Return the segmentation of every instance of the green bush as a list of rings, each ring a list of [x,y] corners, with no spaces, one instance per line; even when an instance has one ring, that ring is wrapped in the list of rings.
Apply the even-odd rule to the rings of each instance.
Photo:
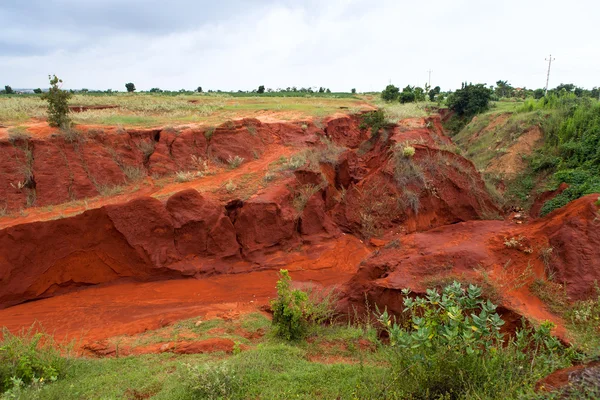
[[[48,92],[42,95],[42,99],[48,101],[48,122],[51,127],[60,127],[61,129],[68,130],[71,124],[71,121],[68,115],[69,113],[68,101],[72,95],[71,93],[60,89],[59,84],[64,82],[55,75],[49,77],[51,87]]]
[[[26,386],[33,383],[52,382],[64,376],[69,363],[68,359],[61,357],[60,351],[51,336],[37,331],[35,325],[27,330],[21,331],[19,335],[14,335],[5,328],[1,331],[3,339],[0,343],[0,393],[10,390],[16,385],[17,389],[21,386]]]
[[[389,126],[390,124],[386,118],[385,113],[383,109],[380,109],[366,113],[361,116],[361,121],[359,127],[361,130],[365,130],[371,127],[371,135],[376,134],[380,130]]]
[[[127,92],[131,93],[135,91],[136,89],[134,84],[130,82],[131,83],[126,83],[125,85]]]
[[[320,324],[333,317],[333,309],[332,305],[335,299],[333,292],[325,293],[306,292],[298,289],[291,289],[291,278],[288,271],[282,269],[280,272],[280,279],[277,283],[277,298],[271,301],[271,306],[273,313],[273,317],[272,321],[275,335],[286,340],[298,340],[305,337],[311,325]]]
[[[383,100],[389,102],[394,101],[398,99],[399,92],[399,88],[395,86],[390,84],[385,89],[382,93],[381,96]]]
[[[486,88],[484,84],[475,84],[477,85],[463,83],[462,88],[451,94],[449,96],[447,100],[448,107],[452,110],[459,116],[467,116],[469,117],[488,110],[492,94],[490,89]]]
[[[504,394],[517,392],[553,370],[570,364],[570,357],[558,340],[550,335],[552,324],[544,323],[535,331],[524,329],[517,332],[514,339],[505,344],[500,329],[504,322],[496,312],[496,306],[489,301],[481,298],[482,290],[473,284],[464,289],[460,283],[455,282],[443,289],[441,293],[435,290],[427,290],[426,295],[413,297],[409,290],[403,290],[405,307],[403,323],[399,323],[385,311],[379,315],[379,320],[389,336],[390,348],[390,361],[394,371],[395,391],[402,398],[460,399],[465,398],[500,398]]]
[[[404,104],[414,102],[416,99],[417,95],[415,91],[415,88],[408,85],[402,91],[398,96],[400,103]]]

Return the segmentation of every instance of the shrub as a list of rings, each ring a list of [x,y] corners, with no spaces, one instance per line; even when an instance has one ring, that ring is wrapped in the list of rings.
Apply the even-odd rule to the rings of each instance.
[[[397,100],[399,95],[399,88],[395,86],[390,84],[385,89],[382,93],[381,96],[383,100],[389,102]]]
[[[5,327],[2,331],[3,338],[0,342],[0,393],[7,391],[15,385],[28,385],[41,379],[45,381],[52,382],[64,376],[69,364],[69,359],[61,357],[60,351],[51,336],[38,331],[35,325],[26,330],[22,330],[18,335],[11,334]]]
[[[71,93],[60,89],[59,84],[64,82],[55,75],[49,77],[51,87],[48,92],[42,95],[42,98],[48,102],[48,122],[51,127],[59,127],[66,130],[70,128],[71,121],[68,115],[70,111],[68,105],[68,101],[72,95]]]
[[[513,393],[526,384],[531,384],[550,371],[570,364],[570,359],[559,341],[550,334],[552,324],[544,323],[535,331],[524,329],[517,332],[514,339],[505,344],[500,329],[504,323],[496,311],[496,306],[489,301],[482,299],[482,289],[472,284],[465,288],[459,283],[455,282],[443,288],[441,293],[436,290],[428,289],[425,296],[412,296],[409,289],[403,290],[405,308],[403,314],[404,319],[399,323],[385,311],[377,316],[389,336],[390,344],[389,358],[394,370],[399,371],[395,379],[402,398],[424,398],[447,399],[472,398],[469,394],[476,394],[475,398],[501,398],[503,393]]]
[[[352,94],[356,94],[356,89],[354,88],[352,88],[351,91]]]
[[[136,89],[134,84],[130,82],[131,83],[126,83],[125,85],[127,92],[131,93],[135,91]]]
[[[447,103],[449,108],[454,111],[459,116],[473,116],[484,111],[488,110],[492,94],[490,89],[486,88],[484,84],[475,84],[477,85],[463,83],[462,88],[451,94],[448,98]]]
[[[10,87],[12,86],[6,85],[4,91],[5,94],[14,94],[14,92],[12,88]]]
[[[308,332],[310,326],[316,324],[320,324],[333,316],[333,310],[332,303],[336,300],[333,292],[321,295],[319,299],[315,299],[314,292],[307,292],[297,289],[291,289],[291,278],[287,270],[280,270],[280,271],[280,278],[276,285],[277,291],[277,298],[271,301],[271,308],[273,312],[273,317],[272,321],[275,335],[286,340],[298,340],[304,338]]]
[[[235,157],[234,157],[230,155],[228,158],[227,163],[228,163],[230,168],[234,169],[239,167],[244,161],[244,158],[241,157],[236,155]]]
[[[415,148],[411,146],[405,146],[402,151],[403,156],[407,158],[411,158],[414,156],[415,152]]]
[[[380,130],[389,126],[390,124],[386,118],[385,112],[382,108],[377,110],[366,113],[361,116],[361,122],[359,126],[360,129],[363,130],[371,128],[371,135],[376,134]]]
[[[257,93],[262,94],[265,92],[265,88],[264,85],[260,85],[258,88]]]
[[[402,104],[414,102],[415,101],[417,96],[415,90],[415,88],[408,85],[402,91],[399,95],[398,98],[400,102]]]
[[[41,88],[37,88],[33,90],[35,94],[40,94],[42,93],[42,89]]]
[[[217,365],[212,364],[196,365],[184,364],[184,368],[182,379],[185,383],[188,390],[195,398],[213,400],[230,398],[236,391],[239,387],[239,381],[233,369],[229,368],[227,364]]]

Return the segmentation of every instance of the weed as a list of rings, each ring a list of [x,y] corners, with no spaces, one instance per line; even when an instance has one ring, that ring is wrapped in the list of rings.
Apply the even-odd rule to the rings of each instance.
[[[539,250],[539,259],[543,262],[545,269],[546,276],[549,280],[553,280],[556,274],[556,271],[553,265],[553,251],[554,251],[553,247],[546,247]]]
[[[210,141],[214,133],[216,128],[214,127],[209,127],[204,131],[204,135],[207,140]]]
[[[237,185],[230,179],[224,186],[227,192],[230,193],[231,193],[237,189]]]
[[[26,128],[22,127],[17,127],[13,128],[8,129],[8,139],[10,143],[14,145],[16,143],[22,141],[26,141],[30,139],[31,137],[28,133]]]
[[[270,182],[276,178],[276,174],[272,172],[268,171],[269,172],[266,172],[263,178],[263,181],[267,183],[268,182]]]
[[[233,169],[237,168],[244,162],[244,158],[241,157],[237,155],[233,157],[233,156],[230,155],[227,160],[227,162],[230,168]]]
[[[414,156],[415,152],[415,148],[411,146],[405,146],[402,150],[402,155],[407,158],[411,158]]]
[[[308,125],[306,124],[302,124],[301,127],[302,130],[305,131],[308,129]]]
[[[306,184],[301,186],[296,189],[293,201],[293,205],[298,213],[302,213],[309,199],[316,193],[320,190],[320,187],[317,185]]]
[[[126,177],[129,182],[137,182],[142,180],[146,178],[147,174],[146,170],[142,167],[134,166],[130,165],[126,165],[122,168]]]
[[[144,140],[137,143],[138,150],[139,149],[140,150],[146,160],[148,160],[150,156],[154,153],[155,149],[155,142],[151,140]]]
[[[256,126],[252,125],[247,125],[247,127],[246,127],[250,135],[255,136],[257,135],[257,130]]]
[[[197,178],[197,173],[193,171],[177,171],[175,175],[175,181],[179,183],[188,182],[193,180]]]
[[[185,369],[181,380],[186,383],[188,391],[196,398],[201,399],[215,400],[229,398],[236,391],[239,384],[235,371],[229,368],[227,364],[219,365],[205,364],[207,365],[198,365],[184,364]]]
[[[99,192],[101,196],[108,197],[119,195],[124,193],[124,187],[121,185],[115,185],[103,184],[101,185],[97,185],[98,192]]]

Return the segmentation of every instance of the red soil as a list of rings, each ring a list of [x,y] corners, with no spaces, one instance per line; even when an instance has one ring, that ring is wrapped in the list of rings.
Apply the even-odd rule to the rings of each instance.
[[[509,331],[522,315],[535,320],[554,320],[557,335],[566,336],[561,322],[529,291],[528,284],[546,273],[540,250],[553,247],[552,266],[573,300],[590,295],[594,280],[600,280],[600,224],[594,196],[589,196],[530,224],[517,225],[507,221],[475,221],[499,213],[471,161],[437,147],[450,143],[441,128],[439,119],[409,121],[387,134],[372,135],[358,128],[358,118],[345,116],[328,120],[323,130],[311,124],[304,131],[300,124],[268,123],[248,119],[222,125],[210,135],[203,129],[188,129],[178,132],[172,129],[90,132],[81,140],[71,143],[60,135],[12,143],[0,141],[0,170],[6,183],[0,190],[11,210],[22,206],[28,193],[7,185],[26,176],[39,205],[54,204],[97,194],[99,185],[124,183],[125,165],[142,168],[155,177],[193,168],[192,156],[224,162],[231,156],[244,157],[244,164],[238,169],[184,183],[157,187],[152,185],[114,199],[101,198],[70,209],[76,216],[46,221],[35,220],[56,216],[57,212],[33,212],[28,216],[0,219],[0,309],[0,321],[12,331],[39,321],[60,337],[82,337],[84,343],[154,329],[180,319],[229,310],[248,312],[265,305],[273,295],[279,268],[291,269],[294,280],[325,285],[344,285],[346,295],[339,309],[347,311],[350,305],[362,307],[366,294],[372,302],[399,312],[401,305],[398,290],[407,286],[420,293],[428,284],[451,277],[480,281],[495,288]],[[336,160],[305,166],[245,198],[206,192],[222,185],[229,179],[255,172],[260,180],[271,162],[304,147],[324,148],[318,137],[324,135],[348,149]],[[401,238],[401,247],[370,241],[381,248],[375,253],[360,238],[382,235],[385,240]],[[300,189],[306,185],[318,186],[301,211],[296,207]],[[396,144],[414,146],[414,157],[399,156],[390,149]],[[513,237],[522,238],[516,248],[507,248],[504,241]]]

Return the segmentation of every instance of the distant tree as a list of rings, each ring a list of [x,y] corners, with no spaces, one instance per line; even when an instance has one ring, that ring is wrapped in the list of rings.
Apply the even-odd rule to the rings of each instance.
[[[577,87],[574,89],[574,93],[577,97],[581,97],[585,94],[585,90],[583,88]]]
[[[125,86],[127,90],[127,92],[131,93],[135,91],[136,89],[134,84],[130,82],[131,83],[126,83]]]
[[[325,92],[325,88],[321,87],[320,87],[318,91],[320,93],[324,93]]]
[[[571,83],[567,84],[564,84],[562,83],[556,87],[555,90],[555,91],[560,92],[563,90],[564,90],[568,93],[572,92],[575,88],[575,85]]]
[[[42,93],[42,89],[41,88],[38,88],[33,90],[35,92],[33,93],[40,94]]]
[[[163,91],[159,88],[151,88],[149,92],[152,93],[159,93]]]
[[[540,88],[533,91],[533,97],[536,99],[540,99],[544,97],[545,91],[545,90]]]
[[[454,111],[459,116],[473,116],[488,109],[492,94],[492,90],[487,88],[484,84],[475,84],[477,85],[463,83],[461,88],[449,96],[447,102],[450,109]]]
[[[59,127],[62,129],[69,129],[70,127],[71,121],[68,115],[69,113],[68,101],[72,94],[72,93],[60,89],[59,84],[63,83],[56,75],[50,76],[49,74],[50,87],[48,92],[42,95],[42,99],[47,100],[48,102],[48,122],[51,127]]]
[[[426,97],[426,92],[423,88],[419,87],[415,87],[414,90],[415,97],[415,101],[419,102],[420,101],[425,101]]]
[[[352,94],[356,94],[356,89],[354,88],[352,88],[351,91]]]
[[[398,99],[399,92],[399,88],[395,86],[390,84],[385,89],[382,93],[381,96],[383,100],[389,102],[394,101]]]
[[[331,93],[331,91],[328,87],[325,92],[329,94]]]
[[[401,104],[413,102],[417,99],[416,98],[415,88],[409,85],[407,85],[398,96],[399,100]]]
[[[197,91],[198,93],[202,93],[203,91],[201,86],[200,85],[197,89]]]
[[[596,87],[594,87],[590,92],[591,97],[598,99],[600,96],[600,88]]]
[[[499,97],[501,98],[506,97],[512,97],[513,95],[514,88],[506,81],[504,81],[500,80],[496,82],[495,94]]]
[[[5,88],[4,93],[7,94],[14,94],[14,92],[12,88],[10,87],[12,86],[6,85]]]
[[[440,93],[441,89],[439,86],[437,86],[430,90],[429,90],[428,94],[430,101],[434,101],[435,97]]]
[[[265,87],[264,85],[260,85],[258,88],[257,93],[262,94],[265,92]]]

